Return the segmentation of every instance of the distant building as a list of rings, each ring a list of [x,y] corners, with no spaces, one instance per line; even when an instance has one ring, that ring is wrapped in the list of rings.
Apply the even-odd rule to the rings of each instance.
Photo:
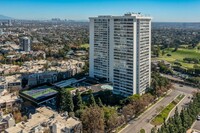
[[[31,51],[31,43],[30,38],[26,37],[22,37],[21,39],[20,37],[20,48],[22,51],[29,52]]]
[[[52,18],[52,21],[57,22],[61,21],[61,19],[59,18]]]
[[[135,94],[143,94],[150,85],[151,69],[151,17],[145,16],[139,13],[129,13],[122,16],[106,16],[90,17],[90,59],[89,73],[90,77],[99,78],[113,83],[113,93],[125,96],[129,96]]]
[[[12,26],[12,20],[8,20],[8,26]]]
[[[3,29],[0,29],[0,35],[3,35]]]

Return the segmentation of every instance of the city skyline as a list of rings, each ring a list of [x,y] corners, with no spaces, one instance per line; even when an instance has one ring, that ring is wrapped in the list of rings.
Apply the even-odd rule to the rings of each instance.
[[[200,6],[200,1],[196,0],[190,1],[192,0],[142,0],[138,1],[134,0],[127,0],[123,1],[117,0],[108,0],[110,1],[102,0],[95,0],[97,1],[89,0],[58,0],[11,0],[1,0],[0,3],[1,7],[0,10],[0,14],[11,17],[17,19],[26,19],[41,20],[45,20],[53,18],[69,19],[78,20],[85,20],[89,21],[88,18],[89,16],[106,15],[110,14],[117,15],[122,15],[128,12],[140,12],[144,14],[151,15],[153,18],[153,22],[200,22],[200,14],[198,10]]]

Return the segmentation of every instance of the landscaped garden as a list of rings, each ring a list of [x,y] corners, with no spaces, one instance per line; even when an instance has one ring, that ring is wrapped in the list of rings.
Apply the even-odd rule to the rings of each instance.
[[[175,100],[174,100],[160,112],[151,122],[152,125],[160,125],[165,122],[163,121],[166,119],[167,119],[168,116],[171,110],[183,99],[185,95],[181,95],[177,96]]]

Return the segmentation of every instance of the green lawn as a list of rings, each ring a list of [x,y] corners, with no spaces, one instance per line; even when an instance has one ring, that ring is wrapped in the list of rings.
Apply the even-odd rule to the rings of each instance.
[[[153,125],[161,125],[164,121],[165,118],[166,120],[171,110],[184,98],[184,95],[179,95],[178,97],[167,106],[151,121],[152,126]]]
[[[196,49],[192,49],[178,48],[179,49],[175,52],[171,52],[174,50],[172,48],[166,49],[165,48],[165,52],[166,54],[162,56],[160,53],[160,57],[156,58],[160,60],[165,60],[171,63],[174,63],[176,60],[176,62],[180,62],[182,65],[182,67],[187,68],[193,68],[194,64],[186,63],[183,61],[183,58],[187,57],[190,58],[195,58],[200,59],[200,50],[198,50],[195,48]],[[172,56],[167,56],[167,54],[169,54]],[[200,64],[199,65],[200,67]]]
[[[89,44],[81,44],[81,47],[84,48],[89,48]]]
[[[67,87],[64,89],[71,91],[77,89],[72,87]]]

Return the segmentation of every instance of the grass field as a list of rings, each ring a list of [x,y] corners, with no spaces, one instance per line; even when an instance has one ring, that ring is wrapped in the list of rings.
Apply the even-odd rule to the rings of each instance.
[[[167,49],[165,49],[165,54],[163,57],[160,53],[160,57],[159,57],[156,59],[162,60],[169,61],[167,62],[174,63],[175,61],[181,63],[182,67],[187,68],[193,68],[194,64],[186,63],[183,61],[183,58],[187,57],[188,58],[195,58],[200,59],[200,50],[194,49],[192,49],[178,48],[179,49],[175,52],[171,52],[174,50],[171,48]],[[167,56],[167,54],[169,54],[172,56]],[[200,64],[199,65],[200,67]]]
[[[89,48],[89,44],[81,44],[81,47],[84,48]]]
[[[153,125],[161,125],[164,121],[165,118],[166,120],[171,110],[184,98],[184,95],[179,95],[178,97],[167,106],[151,121],[152,126]]]

